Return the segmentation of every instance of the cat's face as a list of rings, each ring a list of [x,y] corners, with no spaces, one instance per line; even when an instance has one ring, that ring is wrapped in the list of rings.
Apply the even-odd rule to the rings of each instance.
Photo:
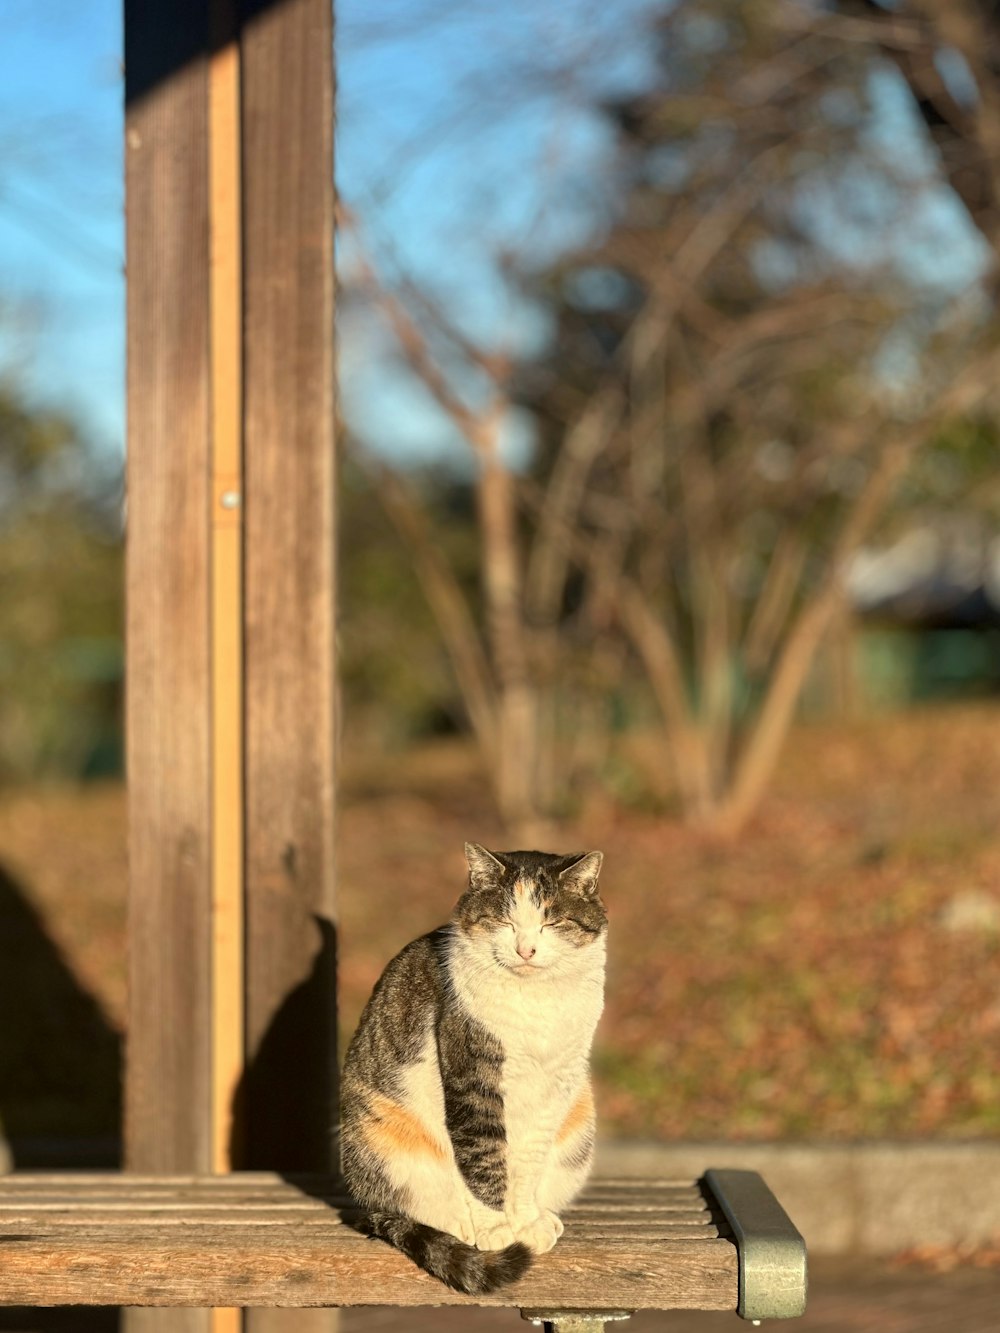
[[[564,856],[533,852],[490,852],[475,843],[465,845],[470,871],[469,887],[456,906],[453,922],[482,960],[526,979],[543,972],[566,972],[579,966],[590,949],[603,940],[607,925],[607,915],[596,888],[603,855],[600,851]]]

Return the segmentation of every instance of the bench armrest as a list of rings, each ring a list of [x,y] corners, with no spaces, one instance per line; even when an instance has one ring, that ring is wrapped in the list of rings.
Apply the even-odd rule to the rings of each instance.
[[[807,1287],[806,1247],[802,1237],[760,1175],[752,1170],[713,1170],[706,1171],[703,1183],[730,1225],[739,1254],[739,1300],[736,1313],[748,1320],[798,1317],[804,1313]]]

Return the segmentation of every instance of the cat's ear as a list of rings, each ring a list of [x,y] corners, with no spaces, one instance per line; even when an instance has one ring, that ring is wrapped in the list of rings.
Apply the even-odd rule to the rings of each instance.
[[[571,891],[589,897],[597,896],[598,879],[603,860],[603,853],[598,850],[579,854],[560,872],[558,877],[561,884]]]
[[[480,883],[485,880],[492,880],[496,878],[498,873],[503,874],[505,868],[502,862],[481,845],[467,842],[465,846],[465,854],[468,862],[470,873],[470,879],[473,884]]]

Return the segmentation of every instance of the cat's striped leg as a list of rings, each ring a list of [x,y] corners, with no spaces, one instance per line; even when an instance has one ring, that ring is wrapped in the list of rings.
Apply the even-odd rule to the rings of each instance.
[[[443,1094],[444,1121],[475,1232],[475,1245],[482,1250],[502,1250],[517,1239],[505,1215],[505,1201],[508,1190],[509,1146],[502,1089],[503,1052],[497,1039],[484,1027],[456,1008],[443,1016],[437,1035]]]

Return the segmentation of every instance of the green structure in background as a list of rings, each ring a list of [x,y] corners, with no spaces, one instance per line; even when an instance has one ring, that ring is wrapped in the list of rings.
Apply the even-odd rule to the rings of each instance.
[[[938,629],[914,629],[874,626],[861,629],[857,636],[856,667],[866,703],[876,708],[895,707],[911,703],[982,696],[1000,690],[1000,627]]]

